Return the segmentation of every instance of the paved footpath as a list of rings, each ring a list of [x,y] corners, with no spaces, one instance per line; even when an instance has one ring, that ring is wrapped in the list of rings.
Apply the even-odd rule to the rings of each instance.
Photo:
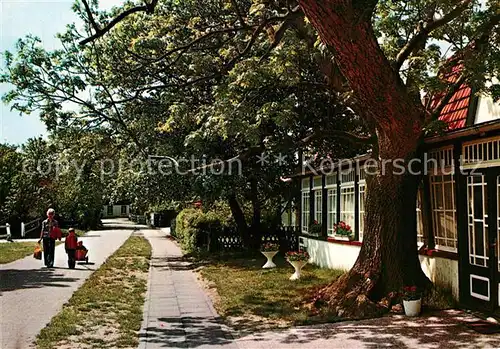
[[[143,324],[140,335],[140,349],[172,348],[237,348],[228,330],[224,328],[210,300],[200,286],[189,264],[182,260],[182,253],[179,247],[172,241],[166,238],[165,233],[160,230],[145,230],[142,231],[151,244],[153,249],[144,313]]]
[[[165,232],[149,230],[143,232],[153,246],[152,265],[150,271],[148,292],[144,310],[144,318],[140,338],[139,349],[178,348],[277,349],[358,348],[413,348],[417,349],[474,348],[500,348],[500,334],[482,335],[467,328],[463,322],[478,320],[460,311],[446,311],[415,318],[410,318],[400,315],[362,321],[299,327],[289,329],[259,332],[232,332],[222,324],[208,297],[203,290],[189,264],[182,261],[181,252],[175,243],[165,237]],[[247,319],[249,323],[253,320]]]
[[[72,295],[95,270],[115,251],[122,245],[132,232],[134,227],[130,225],[122,229],[102,230],[89,233],[81,239],[89,251],[89,265],[77,265],[75,270],[68,270],[67,265],[67,258],[63,243],[55,248],[55,268],[49,270],[43,266],[43,261],[39,261],[30,256],[14,262],[0,266],[0,290],[1,294],[0,309],[1,322],[0,327],[0,349],[23,349],[32,347],[32,343],[36,336],[50,321],[53,316],[57,314]]]

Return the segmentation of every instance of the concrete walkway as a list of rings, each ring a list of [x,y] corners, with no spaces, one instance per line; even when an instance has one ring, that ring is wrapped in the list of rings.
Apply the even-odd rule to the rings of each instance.
[[[166,238],[165,232],[149,230],[145,232],[153,247],[153,255],[149,278],[149,284],[139,349],[164,348],[292,349],[343,348],[404,348],[427,349],[462,348],[500,348],[500,334],[482,335],[466,327],[464,322],[479,320],[460,311],[446,311],[415,318],[409,318],[401,315],[362,321],[299,327],[289,329],[260,332],[232,332],[222,324],[211,302],[202,289],[189,265],[182,261],[180,250],[174,242]],[[252,325],[252,319],[243,319],[248,325]]]
[[[203,291],[189,265],[182,260],[182,253],[178,246],[166,237],[165,233],[160,230],[144,230],[144,235],[150,242],[153,248],[148,289],[144,310],[143,324],[140,335],[140,349],[164,348],[238,348],[233,342],[231,334],[223,326],[207,295]]]
[[[64,245],[57,246],[55,252],[55,268],[49,270],[43,266],[43,260],[39,261],[30,256],[14,262],[0,266],[0,282],[1,302],[0,314],[1,318],[0,329],[0,349],[22,349],[29,348],[38,333],[61,309],[63,305],[91,274],[95,270],[119,247],[120,247],[133,231],[134,227],[129,225],[128,229],[114,230],[106,230],[91,232],[81,239],[89,251],[89,265],[83,265],[77,264],[76,270],[68,270],[67,265],[67,256],[64,250]]]

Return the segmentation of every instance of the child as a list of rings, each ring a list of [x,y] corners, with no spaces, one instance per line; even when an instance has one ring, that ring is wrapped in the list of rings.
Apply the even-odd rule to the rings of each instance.
[[[88,257],[86,257],[86,255],[88,251],[81,241],[80,240],[77,244],[76,251],[76,259],[81,261],[84,260],[88,263]]]
[[[65,240],[65,246],[66,252],[68,256],[68,266],[70,269],[74,269],[76,264],[75,257],[77,247],[78,239],[75,233],[75,232],[74,228],[70,228],[69,231],[68,235]]]

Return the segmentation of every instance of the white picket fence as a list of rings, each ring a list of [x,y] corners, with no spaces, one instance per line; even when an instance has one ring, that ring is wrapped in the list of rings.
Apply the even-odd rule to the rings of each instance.
[[[4,225],[0,226],[0,232],[1,232],[5,229],[6,234],[0,234],[0,238],[5,238],[5,239],[10,241],[11,240],[11,236],[10,225],[11,224],[7,223]]]
[[[24,239],[25,235],[39,228],[41,224],[41,220],[42,219],[38,218],[26,223],[22,222],[21,225],[21,235]]]

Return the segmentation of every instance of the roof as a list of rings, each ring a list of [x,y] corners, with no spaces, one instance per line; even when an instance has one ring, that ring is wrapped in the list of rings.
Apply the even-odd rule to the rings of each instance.
[[[469,113],[469,108],[472,102],[472,88],[465,83],[464,82],[451,98],[448,104],[444,107],[439,116],[439,120],[446,122],[448,125],[448,130],[457,130],[466,127]],[[443,79],[452,84],[456,82],[459,78],[462,65],[457,65],[452,67],[451,72],[444,74]],[[439,104],[440,100],[444,97],[444,93],[436,95],[431,103],[431,107],[434,108]]]

